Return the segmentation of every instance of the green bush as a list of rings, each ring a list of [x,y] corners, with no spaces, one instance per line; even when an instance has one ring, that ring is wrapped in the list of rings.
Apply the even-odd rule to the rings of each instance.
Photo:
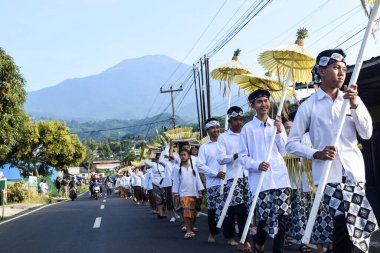
[[[23,181],[15,183],[14,184],[7,187],[8,200],[11,202],[22,202],[27,196],[27,192],[23,187]]]

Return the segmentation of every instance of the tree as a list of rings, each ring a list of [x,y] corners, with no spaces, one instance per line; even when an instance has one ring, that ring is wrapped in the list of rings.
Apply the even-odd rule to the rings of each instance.
[[[122,162],[124,166],[128,166],[132,165],[132,160],[133,162],[136,158],[135,154],[133,153],[135,152],[128,152],[123,158]]]
[[[85,148],[76,135],[72,135],[64,122],[61,122],[57,120],[46,122],[38,122],[37,124],[40,137],[39,138],[39,145],[36,149],[32,151],[33,157],[34,169],[38,163],[49,165],[59,170],[66,170],[70,166],[78,165],[85,159]]]
[[[22,137],[21,141],[13,147],[6,160],[10,162],[15,166],[23,170],[23,175],[33,174],[37,176],[41,173],[41,174],[45,175],[49,174],[50,167],[65,171],[70,166],[78,165],[85,159],[85,148],[76,135],[70,134],[69,130],[64,123],[57,120],[44,122],[33,123],[30,119],[25,121],[25,124],[20,133]]]
[[[20,139],[19,131],[22,126],[26,116],[22,106],[25,101],[26,96],[26,92],[24,88],[25,82],[13,60],[1,47],[0,49],[0,159],[4,160],[6,156],[12,149],[12,148]]]
[[[32,151],[36,149],[39,145],[39,134],[37,125],[32,122],[30,118],[25,115],[24,124],[20,127],[19,132],[19,139],[17,143],[13,146],[11,150],[4,158],[0,160],[0,164],[9,163],[16,167],[17,167],[23,171],[23,176],[27,176],[33,171],[33,167],[32,158],[33,154]]]

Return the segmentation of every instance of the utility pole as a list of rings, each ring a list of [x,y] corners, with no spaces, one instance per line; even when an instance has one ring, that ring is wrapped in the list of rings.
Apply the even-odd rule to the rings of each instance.
[[[206,55],[204,55],[205,72],[206,82],[206,86],[207,102],[207,106],[208,118],[211,118],[211,91],[209,75],[209,58],[206,57]]]
[[[203,65],[204,63],[201,57],[200,59],[200,67],[201,77],[202,91],[202,95],[203,101],[202,101],[204,109],[204,121],[206,121],[206,118],[208,114],[207,113],[207,108],[205,102],[205,98],[206,100],[205,96],[204,91],[206,84],[205,86],[204,76]]]
[[[201,116],[201,135],[202,137],[206,136],[205,129],[204,130],[204,125],[206,120],[205,113],[204,103],[201,103],[205,100],[204,99],[202,92],[203,87],[202,86],[201,81],[201,77],[198,67],[197,70],[198,81],[199,93],[199,101]]]
[[[175,130],[176,126],[175,114],[174,105],[174,97],[173,92],[179,92],[183,90],[181,85],[179,89],[173,89],[171,85],[169,90],[163,90],[161,86],[160,91],[160,93],[169,93],[170,91],[171,95],[172,112],[173,129],[174,128]]]
[[[201,121],[202,121],[201,118],[199,104],[198,96],[197,85],[196,68],[195,64],[193,64],[194,83],[195,91],[196,100],[196,104],[198,120],[198,124],[200,133],[201,133],[201,137],[203,137],[203,134],[201,124],[202,124]]]

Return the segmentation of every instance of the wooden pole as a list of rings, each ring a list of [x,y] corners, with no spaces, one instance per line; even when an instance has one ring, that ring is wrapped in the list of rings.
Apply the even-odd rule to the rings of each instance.
[[[211,89],[210,85],[209,70],[209,59],[205,57],[207,56],[205,54],[204,56],[205,70],[206,82],[207,96],[208,118],[211,118]]]
[[[201,120],[200,117],[200,111],[198,97],[197,85],[196,70],[195,64],[193,64],[194,83],[195,90],[196,102],[197,114],[199,130],[202,136]]]

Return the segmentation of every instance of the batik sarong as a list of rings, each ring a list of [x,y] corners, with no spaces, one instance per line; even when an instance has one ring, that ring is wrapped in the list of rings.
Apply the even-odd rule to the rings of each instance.
[[[196,201],[196,197],[184,196],[186,197],[180,197],[180,201],[183,209],[182,208],[183,217],[186,218],[191,218],[191,219],[195,218],[196,211],[195,209]]]
[[[290,200],[291,194],[291,188],[282,188],[280,189],[273,189],[261,192],[258,197],[257,204],[258,211],[260,220],[264,220],[266,223],[264,229],[270,237],[274,238],[278,231],[278,216],[283,215],[291,215],[291,204]]]

